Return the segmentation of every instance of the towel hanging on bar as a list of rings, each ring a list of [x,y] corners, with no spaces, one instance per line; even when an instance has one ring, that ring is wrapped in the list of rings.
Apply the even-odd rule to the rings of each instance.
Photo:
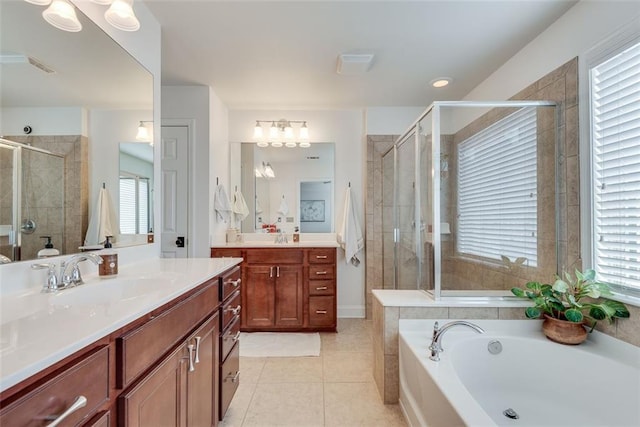
[[[100,189],[96,205],[91,217],[85,238],[84,245],[87,246],[102,244],[106,241],[106,236],[115,236],[119,235],[119,226],[117,222],[114,207],[109,192],[104,185]]]
[[[216,214],[216,218],[218,222],[222,221],[229,222],[231,213],[232,211],[229,200],[223,185],[217,185],[214,195],[214,210]]]
[[[337,238],[339,244],[345,252],[345,259],[347,263],[351,262],[355,266],[359,265],[360,261],[357,255],[360,251],[364,249],[364,241],[355,205],[352,194],[351,186],[346,189],[343,217],[341,226]]]
[[[237,223],[239,223],[245,219],[250,213],[248,207],[244,198],[241,192],[236,188],[234,195],[234,200],[232,209],[234,214],[234,218]]]

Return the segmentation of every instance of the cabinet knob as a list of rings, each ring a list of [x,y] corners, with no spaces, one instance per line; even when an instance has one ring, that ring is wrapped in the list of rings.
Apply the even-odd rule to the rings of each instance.
[[[87,405],[87,400],[85,396],[80,395],[76,399],[72,405],[55,419],[46,426],[49,427],[56,427],[61,423],[70,415],[79,409]]]

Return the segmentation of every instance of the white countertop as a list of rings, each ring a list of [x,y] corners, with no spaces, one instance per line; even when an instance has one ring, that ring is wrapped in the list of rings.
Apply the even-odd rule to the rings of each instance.
[[[86,284],[52,294],[41,293],[39,287],[33,287],[26,291],[2,296],[0,303],[0,391],[3,391],[146,314],[241,262],[242,258],[163,259],[155,258],[120,267],[118,277],[102,280],[96,275],[88,275],[84,277]]]

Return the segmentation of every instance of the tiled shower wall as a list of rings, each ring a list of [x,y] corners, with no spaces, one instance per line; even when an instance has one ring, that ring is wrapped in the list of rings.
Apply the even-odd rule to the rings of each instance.
[[[44,242],[39,236],[52,234],[54,246],[64,253],[75,253],[82,244],[88,225],[88,138],[80,135],[56,136],[6,136],[7,139],[47,150],[64,156],[64,166],[59,170],[52,169],[46,177],[42,174],[42,164],[25,165],[25,170],[34,167],[33,181],[26,196],[30,202],[29,207],[37,218],[38,227],[32,235],[22,235],[23,245],[22,249],[23,259],[35,258],[38,250],[44,247]],[[52,188],[64,186],[64,200],[52,195]]]

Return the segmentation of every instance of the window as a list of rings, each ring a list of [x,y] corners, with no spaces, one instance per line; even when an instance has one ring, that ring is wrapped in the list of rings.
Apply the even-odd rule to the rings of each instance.
[[[149,197],[148,190],[149,186],[147,178],[131,177],[120,177],[120,232],[123,234],[144,234],[149,232]]]
[[[635,45],[627,46],[613,56],[592,66],[589,71],[591,112],[592,176],[592,228],[591,261],[599,279],[612,284],[640,290],[640,42],[636,40]]]
[[[458,218],[457,249],[459,253],[497,260],[507,257],[511,261],[534,267],[537,263],[537,155],[536,108],[523,108],[479,132],[458,145]]]

